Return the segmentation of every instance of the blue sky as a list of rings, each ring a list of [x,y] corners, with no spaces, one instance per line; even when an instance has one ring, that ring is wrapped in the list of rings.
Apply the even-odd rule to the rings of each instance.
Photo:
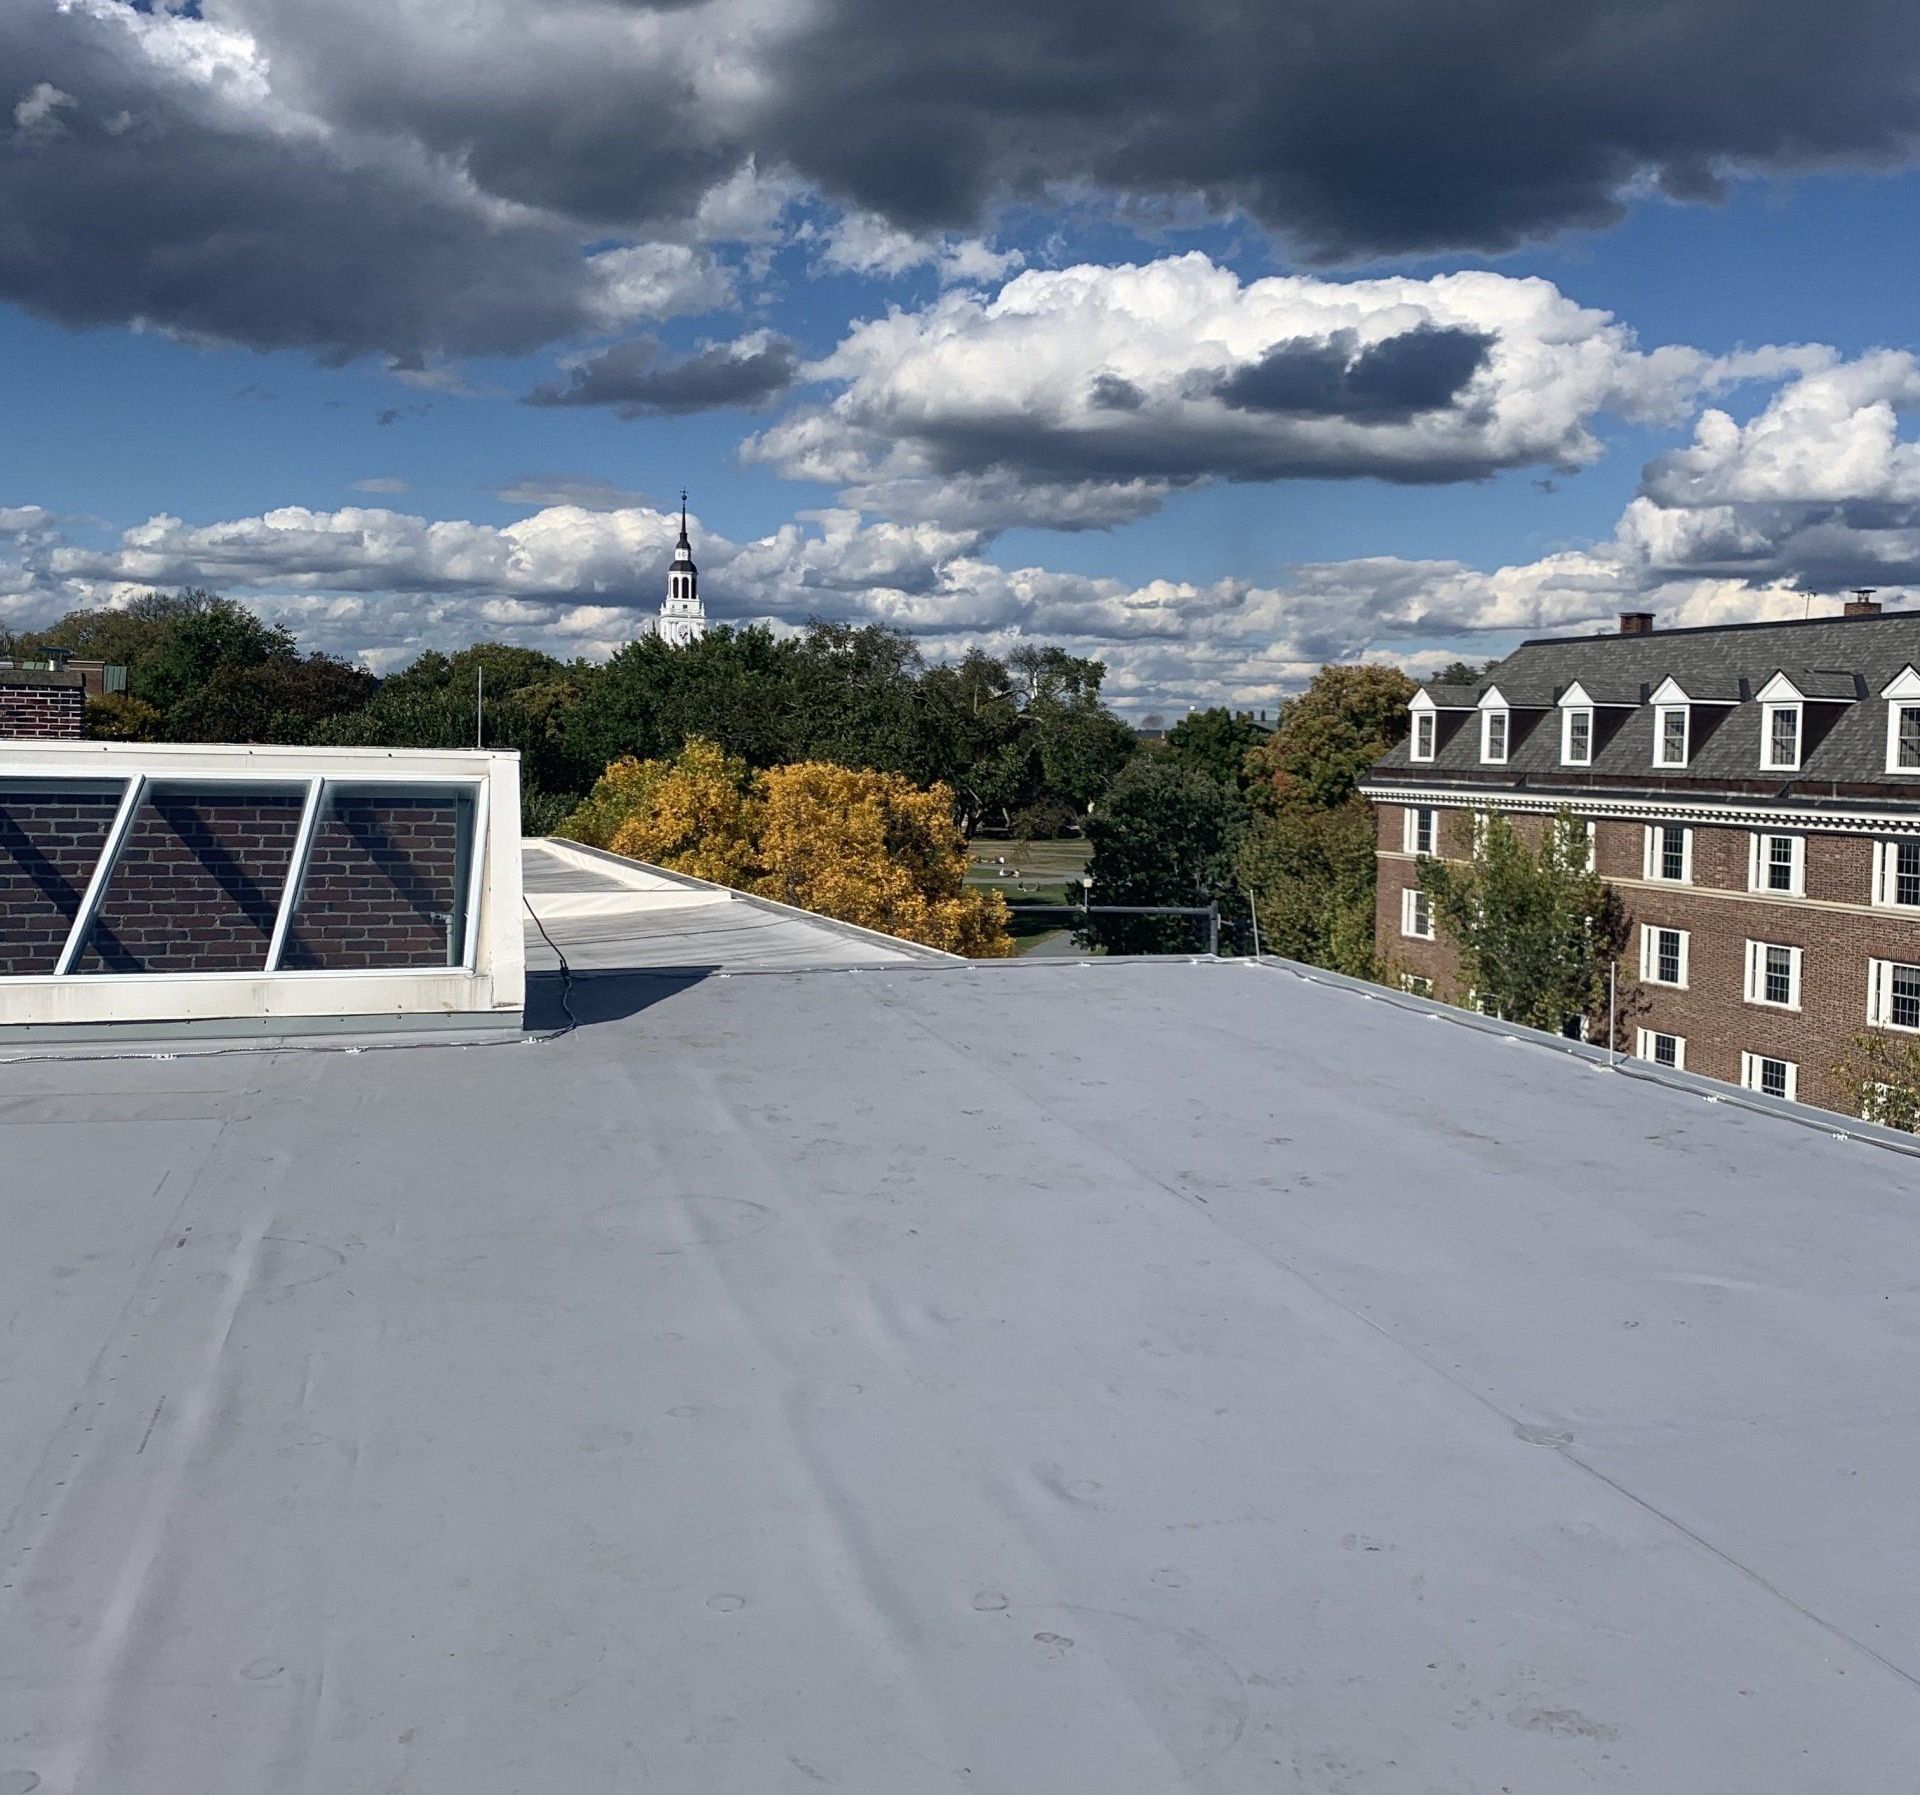
[[[1782,117],[1773,144],[1731,114],[1697,144],[1677,143],[1661,90],[1585,120],[1581,93],[1542,113],[1523,59],[1486,94],[1485,130],[1537,133],[1533,156],[1471,155],[1416,205],[1434,139],[1272,149],[1276,123],[1205,95],[1208,169],[1188,171],[1141,114],[1120,173],[1095,121],[1065,116],[1049,83],[902,123],[898,158],[847,125],[839,72],[794,75],[762,119],[694,130],[699,156],[642,137],[623,102],[666,78],[728,96],[739,0],[704,0],[640,42],[615,0],[567,0],[550,14],[556,65],[522,89],[476,61],[424,7],[383,16],[394,60],[358,68],[310,17],[275,0],[134,9],[99,0],[60,12],[34,3],[0,28],[14,126],[0,154],[0,362],[10,373],[0,459],[0,622],[27,624],[156,584],[207,583],[287,618],[310,643],[384,667],[482,633],[600,655],[641,627],[663,580],[665,519],[683,482],[694,494],[710,609],[723,618],[867,617],[912,629],[933,655],[1039,635],[1102,656],[1128,709],[1271,701],[1326,655],[1492,653],[1528,630],[1594,625],[1628,602],[1693,620],[1773,614],[1859,581],[1898,590],[1920,562],[1920,481],[1900,425],[1915,401],[1916,198],[1898,84],[1867,109],[1856,143],[1807,144],[1808,121]],[[1785,73],[1759,54],[1719,78],[1773,94]],[[472,29],[509,46],[526,22],[487,0]],[[1130,92],[1124,29],[1111,59],[1078,64]],[[1698,54],[1712,67],[1722,21],[1702,2]],[[920,73],[908,44],[893,83],[909,93]],[[745,9],[788,30],[778,0]],[[1880,45],[1898,66],[1913,34]]]

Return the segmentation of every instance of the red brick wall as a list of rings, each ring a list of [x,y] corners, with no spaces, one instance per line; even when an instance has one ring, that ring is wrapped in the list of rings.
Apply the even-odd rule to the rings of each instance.
[[[123,848],[94,926],[75,964],[78,972],[195,972],[263,969],[297,831],[304,795],[192,794],[155,795],[142,805]]]
[[[0,738],[49,739],[78,739],[83,736],[85,690],[78,682],[70,686],[12,682],[0,670]]]
[[[118,807],[118,796],[18,787],[0,794],[0,975],[52,974]]]
[[[444,966],[450,963],[448,918],[461,900],[458,885],[459,820],[456,799],[407,794],[343,795],[333,802],[316,832],[305,881],[283,964],[288,968],[359,969],[400,966]]]
[[[1620,970],[1624,1045],[1632,1047],[1639,1026],[1684,1037],[1687,1070],[1739,1082],[1743,1051],[1796,1062],[1799,1096],[1805,1103],[1847,1108],[1844,1085],[1834,1071],[1867,1028],[1868,963],[1873,957],[1920,964],[1920,916],[1871,907],[1873,843],[1856,836],[1807,836],[1804,901],[1748,893],[1750,832],[1745,828],[1695,828],[1690,886],[1645,881],[1643,823],[1602,819],[1596,826],[1596,866],[1616,886],[1634,927]],[[1439,996],[1462,1000],[1456,957],[1444,943],[1413,942],[1401,936],[1401,893],[1414,882],[1414,865],[1403,854],[1404,806],[1380,804],[1376,949],[1388,968],[1432,977]],[[1801,1009],[1790,1011],[1745,1002],[1746,941],[1752,940],[1802,948]],[[1639,983],[1640,926],[1684,928],[1690,934],[1687,990]],[[1442,852],[1463,853],[1462,837],[1444,809],[1439,815]]]

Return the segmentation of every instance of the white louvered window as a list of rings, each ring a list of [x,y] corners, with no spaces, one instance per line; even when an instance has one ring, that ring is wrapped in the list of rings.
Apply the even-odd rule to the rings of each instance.
[[[1749,1053],[1742,1053],[1742,1083],[1745,1088],[1773,1097],[1791,1101],[1797,1097],[1797,1064],[1780,1058]]]
[[[1688,981],[1689,931],[1647,924],[1642,930],[1641,977],[1646,982],[1685,989]]]
[[[1749,891],[1801,897],[1805,888],[1805,838],[1801,836],[1754,831],[1750,837],[1749,872]]]
[[[1920,966],[1876,959],[1869,962],[1869,1020],[1877,1025],[1907,1031],[1920,1032]]]
[[[1657,824],[1646,826],[1645,833],[1643,876],[1650,881],[1683,884],[1692,883],[1693,830],[1683,826]]]
[[[1874,887],[1873,900],[1876,905],[1903,908],[1920,908],[1920,839],[1884,840],[1875,844]]]
[[[1796,1009],[1800,1008],[1802,949],[1791,945],[1748,940],[1746,944],[1745,971],[1745,997],[1747,1002],[1779,1008]]]

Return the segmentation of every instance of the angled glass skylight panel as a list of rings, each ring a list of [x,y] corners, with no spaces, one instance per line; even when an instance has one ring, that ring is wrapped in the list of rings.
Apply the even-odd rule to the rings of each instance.
[[[55,972],[119,809],[125,782],[114,780],[74,781],[20,776],[0,782],[0,976],[46,976]]]
[[[122,833],[109,843],[91,918],[69,969],[78,975],[264,971],[307,796],[306,786],[162,781],[145,784]]]
[[[295,898],[279,969],[284,971],[454,968],[469,963],[469,904],[479,809],[474,789],[466,786],[415,786],[339,783],[327,781]]]

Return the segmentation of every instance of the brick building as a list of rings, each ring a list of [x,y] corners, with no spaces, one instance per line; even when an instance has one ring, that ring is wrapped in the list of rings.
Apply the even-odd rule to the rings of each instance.
[[[88,693],[82,671],[0,663],[0,738],[44,740],[77,739],[83,735],[84,711]]]
[[[1858,600],[1841,616],[1803,622],[1657,631],[1646,613],[1626,613],[1618,635],[1530,640],[1472,685],[1428,685],[1414,696],[1410,737],[1376,764],[1364,788],[1378,816],[1376,950],[1413,988],[1465,1002],[1454,960],[1415,881],[1420,856],[1469,854],[1471,813],[1491,806],[1531,831],[1563,805],[1588,822],[1597,868],[1618,891],[1632,920],[1629,959],[1620,968],[1625,1015],[1620,1046],[1657,1062],[1831,1108],[1847,1104],[1836,1067],[1869,1029],[1920,1037],[1920,613],[1889,614]]]

